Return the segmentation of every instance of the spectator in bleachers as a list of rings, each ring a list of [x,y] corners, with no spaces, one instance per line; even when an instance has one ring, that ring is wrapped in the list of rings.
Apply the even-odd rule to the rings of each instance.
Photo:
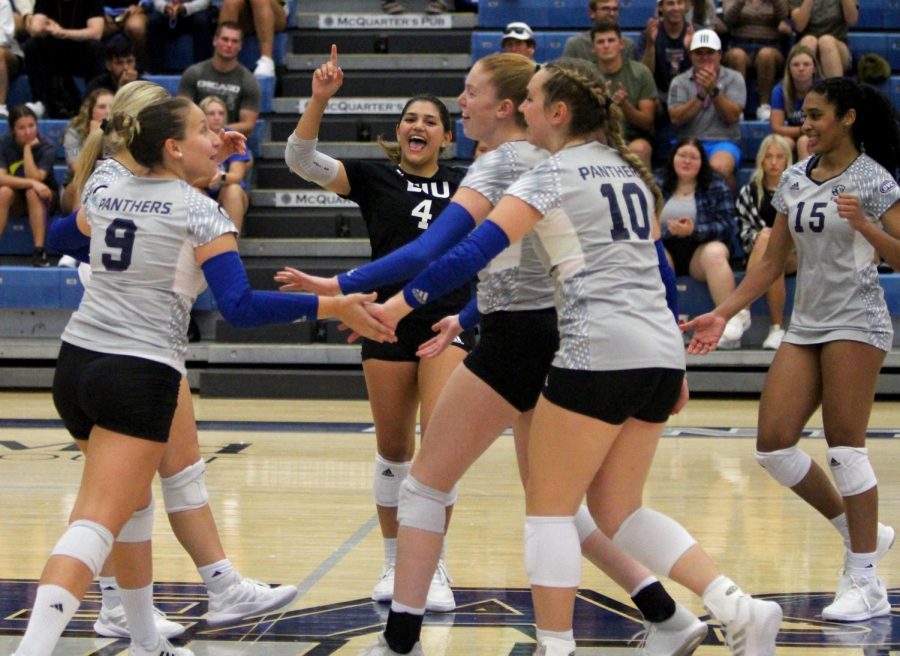
[[[255,33],[259,43],[260,57],[257,61],[253,73],[257,77],[275,77],[274,49],[275,33],[283,32],[287,28],[288,8],[286,0],[223,0],[219,14],[219,23],[228,22],[238,23],[243,29],[244,35]]]
[[[21,67],[24,54],[16,38],[16,29],[14,15],[14,11],[11,0],[0,0],[0,119],[4,119],[8,116],[7,97],[11,78],[18,73]]]
[[[741,159],[740,141],[741,137],[740,120],[746,100],[746,87],[744,79],[739,73],[721,65],[721,41],[714,30],[703,29],[695,32],[691,42],[691,68],[673,79],[669,90],[668,109],[670,120],[677,128],[679,138],[694,137],[700,139],[713,169],[727,181],[731,189],[735,189],[735,170]]]
[[[724,0],[724,19],[730,34],[729,48],[723,58],[724,65],[738,71],[747,81],[750,70],[755,70],[760,103],[756,111],[757,120],[769,121],[771,113],[771,95],[778,72],[784,61],[781,49],[782,35],[779,27],[788,16],[788,0]]]
[[[427,14],[441,14],[450,10],[450,0],[431,0],[425,10]],[[406,10],[404,5],[395,0],[382,0],[382,11],[388,14],[401,14]]]
[[[792,148],[796,150],[798,161],[806,159],[809,155],[808,138],[802,131],[804,98],[820,77],[820,68],[813,52],[805,46],[797,44],[793,47],[787,57],[783,81],[776,85],[772,94],[772,111],[770,119],[770,125],[773,132],[785,138]]]
[[[592,63],[596,62],[590,30],[568,38],[564,46],[563,57],[580,58]],[[620,11],[619,0],[591,0],[588,4],[588,13],[593,23],[603,20],[611,21],[618,24]],[[629,37],[622,37],[623,43],[623,59],[635,59],[635,44]]]
[[[797,33],[798,43],[807,47],[818,57],[825,78],[841,77],[850,69],[851,55],[848,43],[848,29],[858,21],[859,13],[856,0],[790,0],[790,15]],[[886,6],[885,11],[890,11]]]
[[[103,72],[103,53],[101,41],[104,25],[104,10],[100,0],[68,0],[64,3],[58,0],[36,0],[34,13],[28,23],[30,38],[24,45],[24,50],[35,113],[41,115],[45,109],[51,117],[67,118],[76,113],[81,101],[80,95],[74,96],[71,76],[78,76],[90,80]],[[54,75],[63,76],[63,81],[69,83],[67,90],[63,84],[63,92],[51,98],[51,80]]]
[[[64,181],[64,185],[60,200],[60,208],[63,214],[68,214],[80,206],[79,192],[77,186],[72,183],[76,166],[76,162],[89,133],[100,125],[101,121],[109,117],[114,95],[112,91],[101,87],[87,94],[76,117],[72,119],[68,125],[64,134],[63,143],[68,170]]]
[[[44,248],[47,222],[48,218],[56,209],[58,198],[58,187],[53,171],[57,146],[41,139],[37,126],[37,115],[23,104],[12,107],[7,118],[10,132],[0,139],[0,235],[4,231],[9,215],[19,216],[27,213],[34,244],[32,264],[37,267],[50,266]]]
[[[104,42],[117,35],[122,35],[132,42],[134,51],[142,68],[146,67],[146,48],[148,19],[143,2],[136,0],[103,0],[105,16],[105,23],[103,36]]]
[[[148,28],[149,41],[154,45],[148,51],[148,68],[151,73],[157,74],[166,72],[165,51],[167,47],[171,47],[180,36],[189,35],[192,40],[193,63],[206,61],[212,55],[212,17],[209,0],[153,0],[153,9],[149,15]]]
[[[756,157],[756,166],[749,182],[740,189],[736,205],[740,229],[739,235],[743,251],[749,255],[747,266],[748,272],[759,265],[767,247],[777,212],[771,202],[778,184],[784,171],[793,164],[791,146],[784,138],[776,134],[770,134],[762,141]],[[765,293],[771,325],[767,336],[762,345],[764,349],[777,350],[784,336],[784,312],[786,297],[784,273],[794,273],[798,267],[796,253],[792,252],[787,261],[784,272]]]
[[[624,117],[625,139],[630,150],[639,156],[648,168],[650,167],[654,126],[658,94],[652,73],[642,63],[624,58],[623,51],[624,47],[619,26],[610,21],[602,20],[595,24],[591,31],[596,64],[607,82],[610,99],[622,110]]]
[[[658,0],[659,17],[649,17],[646,28],[642,33],[638,48],[638,58],[653,74],[662,105],[667,105],[669,87],[675,76],[689,69],[690,65],[689,46],[694,33],[694,27],[685,17],[686,8],[685,0]]]
[[[527,24],[523,22],[513,22],[508,24],[504,30],[501,42],[503,52],[519,54],[534,60],[536,44],[533,32]]]
[[[89,94],[93,91],[101,88],[106,89],[114,93],[122,86],[140,78],[137,68],[137,62],[131,40],[121,36],[116,36],[108,41],[106,47],[106,72],[87,82],[85,89],[85,94]]]
[[[252,156],[248,150],[243,153],[235,153],[219,164],[216,174],[201,190],[215,200],[226,210],[236,227],[239,236],[249,204],[247,192],[247,177],[252,166]],[[227,115],[227,108],[224,101],[216,96],[206,96],[199,105],[206,115],[209,129],[218,133],[224,128]]]
[[[712,300],[717,305],[728,296],[735,287],[734,275],[729,262],[730,251],[728,246],[736,230],[735,206],[731,193],[725,182],[712,168],[702,144],[696,137],[684,137],[677,142],[662,170],[661,187],[665,201],[660,220],[663,241],[667,255],[677,275],[687,275],[696,280],[707,283]],[[750,312],[745,309],[728,322],[719,348],[737,348],[743,333],[750,325]]]
[[[178,95],[187,97],[198,103],[207,96],[216,95],[224,100],[228,109],[228,128],[240,131],[248,137],[252,136],[259,114],[261,99],[260,85],[250,70],[239,63],[238,58],[242,43],[242,30],[236,23],[220,23],[213,41],[214,52],[211,59],[194,64],[185,71],[180,80]]]

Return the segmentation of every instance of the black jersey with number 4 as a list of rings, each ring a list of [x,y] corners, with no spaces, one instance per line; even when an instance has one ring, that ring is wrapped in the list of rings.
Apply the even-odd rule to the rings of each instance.
[[[358,204],[367,227],[373,259],[377,259],[416,239],[434,222],[449,203],[465,174],[465,169],[440,164],[436,174],[429,178],[408,174],[392,163],[383,162],[343,161],[352,192],[344,197]],[[471,299],[471,285],[464,285],[446,296],[415,311],[416,315],[441,317],[459,312]],[[378,289],[378,300],[383,302],[402,289],[403,283]]]

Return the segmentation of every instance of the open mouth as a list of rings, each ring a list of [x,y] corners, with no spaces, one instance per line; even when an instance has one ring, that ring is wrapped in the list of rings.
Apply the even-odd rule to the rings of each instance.
[[[409,141],[409,145],[410,151],[414,153],[418,153],[424,151],[427,146],[427,141],[423,138],[415,135],[410,137]]]

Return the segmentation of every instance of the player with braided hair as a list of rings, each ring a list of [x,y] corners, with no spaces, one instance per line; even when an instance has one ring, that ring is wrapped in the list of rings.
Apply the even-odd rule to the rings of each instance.
[[[526,496],[525,563],[532,586],[537,625],[538,653],[542,656],[574,655],[573,616],[575,594],[582,574],[576,513],[585,495],[592,517],[614,543],[656,573],[673,577],[701,596],[708,610],[723,626],[727,643],[735,656],[772,655],[782,614],[777,603],[753,599],[719,571],[713,561],[681,525],[661,513],[642,507],[641,495],[665,421],[683,399],[685,356],[680,334],[665,303],[653,240],[658,233],[659,192],[645,167],[629,154],[622,137],[620,110],[610,102],[598,71],[581,61],[563,60],[543,66],[530,80],[522,107],[529,141],[552,155],[510,186],[485,222],[384,304],[367,308],[386,325],[393,325],[408,312],[454,288],[510,246],[534,232],[536,245],[555,281],[560,343],[531,423]],[[433,490],[412,481],[400,511],[414,520],[428,507]]]

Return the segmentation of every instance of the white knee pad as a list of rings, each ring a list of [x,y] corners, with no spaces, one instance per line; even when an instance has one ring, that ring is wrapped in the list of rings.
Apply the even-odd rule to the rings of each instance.
[[[839,447],[828,448],[826,453],[828,460],[837,489],[843,497],[853,496],[864,492],[876,486],[877,480],[869,460],[867,448]]]
[[[689,532],[677,522],[669,517],[652,509],[641,507],[624,520],[613,538],[613,542],[631,556],[647,567],[656,574],[668,576],[673,566],[696,542]]]
[[[459,483],[457,482],[453,487],[449,493],[445,507],[450,507],[455,505],[458,497],[458,493]]]
[[[98,574],[112,549],[114,537],[107,528],[95,522],[83,519],[72,522],[56,544],[51,554],[55,556],[67,556],[79,560],[87,566],[94,576]]]
[[[812,463],[811,457],[796,445],[791,447],[769,452],[756,452],[757,461],[774,479],[786,487],[791,488],[798,484],[806,475],[809,471]]]
[[[170,477],[161,477],[161,484],[165,507],[167,513],[174,513],[203,508],[208,502],[208,492],[205,485],[204,475],[206,466],[202,459]]]
[[[556,588],[578,587],[581,581],[582,561],[579,537],[574,516],[527,516],[525,524],[525,565],[530,584]]]
[[[586,505],[581,505],[575,516],[575,524],[578,534],[580,544],[583,544],[595,531],[599,530],[598,527]]]
[[[433,488],[423,485],[412,476],[408,476],[401,485],[400,500],[397,517],[399,525],[442,534],[445,532],[446,506],[450,495]]]
[[[376,505],[384,507],[397,507],[399,503],[401,483],[407,478],[412,462],[396,462],[387,460],[376,453],[374,470],[373,489]]]
[[[153,523],[154,519],[155,501],[151,498],[150,504],[146,507],[140,510],[136,511],[123,527],[116,538],[116,542],[131,543],[149,542],[152,538]]]

